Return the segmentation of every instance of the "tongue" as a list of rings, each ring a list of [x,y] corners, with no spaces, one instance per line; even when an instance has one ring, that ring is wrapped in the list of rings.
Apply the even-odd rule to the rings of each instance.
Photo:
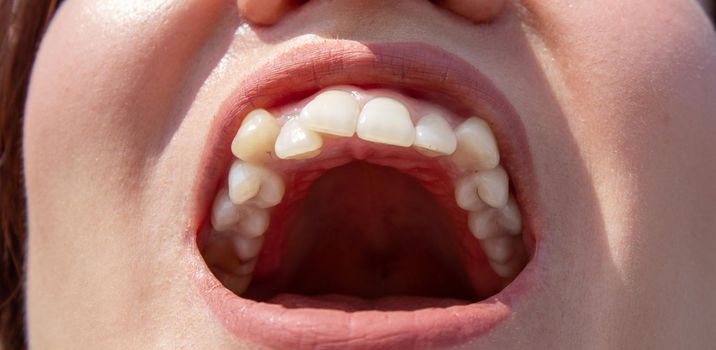
[[[307,295],[342,294],[368,298],[402,295],[410,296],[473,299],[472,290],[458,256],[459,244],[449,214],[427,190],[415,179],[392,168],[357,161],[328,171],[315,181],[293,214],[289,227],[281,272],[281,286],[274,286],[274,293],[291,293]]]

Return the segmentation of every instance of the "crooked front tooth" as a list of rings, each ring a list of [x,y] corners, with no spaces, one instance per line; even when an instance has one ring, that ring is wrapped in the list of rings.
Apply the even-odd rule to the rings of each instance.
[[[320,135],[313,131],[306,128],[300,123],[298,119],[294,118],[287,121],[281,129],[275,143],[275,150],[278,157],[282,159],[299,159],[310,158],[319,154],[322,146],[322,139]]]
[[[231,200],[234,204],[242,204],[257,195],[260,189],[262,170],[259,166],[241,161],[235,161],[231,166],[228,177],[228,193]]]
[[[260,236],[253,238],[249,238],[237,236],[233,238],[233,242],[237,258],[238,257],[241,261],[249,261],[257,257],[260,250],[262,246],[264,240],[264,236]]]
[[[479,197],[487,204],[494,208],[502,208],[507,204],[508,194],[509,194],[508,185],[509,180],[507,174],[503,168],[498,166],[498,167],[492,169],[481,171],[475,174],[475,180],[477,184],[477,189]]]
[[[355,133],[358,115],[360,107],[355,97],[349,92],[338,90],[329,90],[318,95],[303,108],[299,117],[302,125],[311,130],[323,133],[349,137]]]
[[[422,153],[429,156],[451,155],[456,150],[457,142],[456,136],[451,127],[445,119],[438,114],[429,114],[420,119],[415,127],[415,136],[414,145]]]
[[[249,113],[243,121],[233,140],[231,147],[233,154],[238,158],[245,161],[256,162],[263,162],[269,160],[270,156],[273,151],[274,143],[279,133],[280,127],[279,123],[271,113],[263,109],[258,109]]]
[[[408,147],[412,145],[415,139],[415,128],[412,122],[408,109],[400,102],[394,99],[385,97],[377,97],[367,102],[364,106],[358,119],[357,130],[358,137],[368,141],[399,146]]]
[[[458,126],[455,131],[457,139],[457,148],[452,158],[454,162],[460,166],[469,170],[483,170],[493,168],[499,164],[499,154],[496,141],[492,132],[488,124],[483,120],[477,117],[471,117]]]

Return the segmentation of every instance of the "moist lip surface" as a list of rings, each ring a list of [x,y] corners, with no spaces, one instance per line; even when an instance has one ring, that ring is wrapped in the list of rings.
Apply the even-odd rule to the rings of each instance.
[[[507,101],[474,67],[454,55],[428,45],[416,43],[370,44],[342,41],[327,41],[297,48],[281,55],[249,76],[225,102],[210,133],[206,155],[201,164],[203,173],[194,192],[200,207],[191,240],[195,240],[209,207],[213,192],[208,190],[216,187],[230,159],[229,144],[243,117],[253,108],[277,106],[306,96],[326,86],[346,84],[406,89],[416,96],[423,97],[461,114],[480,114],[493,125],[519,201],[535,189],[527,174],[531,173],[531,163],[522,124]],[[467,305],[452,302],[441,308],[414,308],[422,302],[418,297],[411,300],[384,299],[368,306],[360,306],[360,301],[345,296],[319,300],[297,296],[283,296],[280,303],[261,303],[239,297],[220,285],[204,265],[196,276],[199,290],[218,319],[238,337],[263,346],[281,348],[313,348],[317,346],[343,348],[364,348],[429,347],[458,345],[487,332],[510,316],[511,305],[515,297],[525,297],[531,285],[533,267],[530,263],[513,282],[499,293],[485,300]],[[523,213],[529,250],[534,252],[538,236],[531,226],[533,211]],[[387,311],[408,309],[416,311]]]

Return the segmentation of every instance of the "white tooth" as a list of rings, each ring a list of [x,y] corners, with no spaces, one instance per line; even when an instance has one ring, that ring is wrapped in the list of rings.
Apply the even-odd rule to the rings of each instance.
[[[243,121],[233,140],[231,147],[233,154],[238,158],[245,161],[258,162],[263,162],[269,160],[270,156],[273,151],[274,143],[279,133],[280,125],[274,116],[269,112],[263,109],[258,109],[249,113]]]
[[[498,221],[499,225],[508,233],[512,235],[519,235],[522,231],[522,223],[520,211],[515,199],[510,195],[507,202],[506,206],[504,208],[500,209],[500,213]]]
[[[299,117],[302,125],[314,131],[341,136],[350,137],[355,133],[359,108],[358,102],[352,94],[348,92],[339,90],[330,90],[322,93],[317,96],[303,108]]]
[[[228,181],[228,185],[229,197],[234,204],[242,204],[257,195],[261,186],[261,182],[262,168],[255,165],[237,160],[232,165],[229,172]]]
[[[495,219],[495,211],[490,208],[485,208],[487,209],[470,212],[468,216],[468,226],[471,232],[477,239],[482,240],[500,235],[500,231]]]
[[[506,278],[513,276],[515,273],[517,268],[512,262],[502,263],[497,262],[489,260],[487,261],[491,267],[496,274],[501,277]]]
[[[212,227],[218,231],[225,231],[237,223],[241,217],[241,212],[237,206],[230,200],[227,189],[222,189],[217,195],[213,205],[211,219]]]
[[[491,169],[478,172],[476,178],[478,193],[481,200],[494,208],[502,208],[507,204],[508,194],[509,196],[508,183],[509,179],[503,168],[498,166],[498,167]]]
[[[408,147],[412,145],[415,138],[415,128],[412,122],[409,112],[405,106],[395,99],[384,97],[377,97],[367,102],[364,106],[360,114],[357,127],[357,133],[359,138],[373,142]]]
[[[480,242],[484,252],[491,261],[503,263],[507,262],[515,253],[515,246],[517,237],[509,236],[498,236],[479,241]]]
[[[416,137],[415,135],[414,145],[420,151],[429,151],[424,153],[429,156],[449,155],[455,151],[457,144],[456,136],[452,129],[446,120],[438,114],[429,114],[419,120],[415,128]]]
[[[237,270],[237,274],[242,275],[248,275],[252,274],[255,268],[257,261],[257,259],[252,259],[252,260],[245,262],[243,262]]]
[[[241,219],[236,226],[235,232],[239,235],[245,238],[254,238],[262,235],[268,228],[270,221],[268,210],[260,208],[255,208],[248,206],[242,208],[243,213]]]
[[[263,236],[259,236],[254,238],[249,238],[238,236],[233,237],[233,242],[237,257],[242,261],[248,261],[255,258],[258,254],[262,246],[264,238]]]
[[[469,211],[476,211],[481,210],[486,207],[486,204],[479,198],[477,190],[477,174],[470,174],[457,180],[455,184],[455,196],[456,202],[460,208]]]
[[[305,128],[300,124],[299,120],[294,118],[287,121],[283,126],[276,140],[275,147],[275,151],[278,157],[282,159],[301,159],[314,157],[319,154],[322,146],[322,139],[320,135],[313,131]]]
[[[269,208],[275,206],[281,202],[285,191],[285,186],[281,177],[276,173],[270,169],[262,168],[261,171],[261,178],[260,189],[255,197],[254,197],[249,201],[247,203],[260,208]]]
[[[458,126],[455,131],[457,139],[457,148],[452,158],[457,165],[470,170],[483,170],[493,168],[499,164],[499,154],[496,142],[493,134],[488,124],[483,120],[477,117],[471,117]]]

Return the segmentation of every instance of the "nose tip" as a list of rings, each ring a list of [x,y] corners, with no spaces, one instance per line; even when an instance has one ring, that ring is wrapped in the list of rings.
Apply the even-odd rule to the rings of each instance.
[[[507,0],[440,0],[438,5],[456,14],[478,23],[490,22],[501,13],[506,4]]]

